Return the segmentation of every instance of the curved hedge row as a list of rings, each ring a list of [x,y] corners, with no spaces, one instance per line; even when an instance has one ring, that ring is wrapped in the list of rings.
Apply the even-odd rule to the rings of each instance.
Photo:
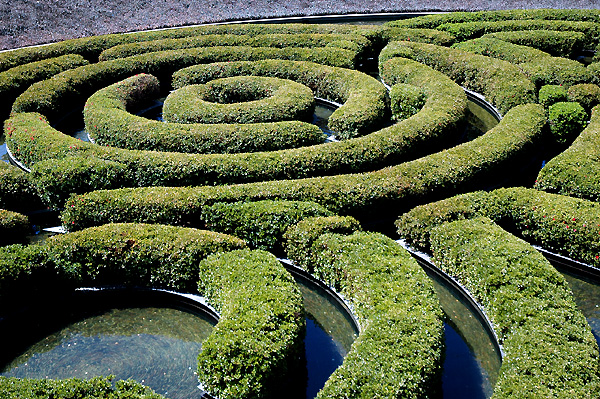
[[[475,192],[456,196],[440,201],[417,207],[400,216],[396,222],[399,234],[407,239],[410,244],[425,251],[429,249],[430,236],[432,229],[446,222],[483,216],[490,218],[507,230],[523,238],[532,243],[596,267],[600,267],[600,204],[585,200],[523,188],[507,188],[486,192]]]
[[[494,389],[494,398],[565,397],[594,398],[600,396],[600,382],[598,346],[583,315],[577,308],[566,280],[543,256],[526,243],[503,230],[488,219],[478,218],[444,224],[432,230],[430,239],[436,265],[463,283],[483,306],[488,314],[503,345],[505,354],[497,383]]]
[[[518,105],[536,102],[535,87],[531,81],[521,71],[518,67],[505,61],[470,53],[465,51],[427,44],[402,41],[389,43],[381,52],[379,56],[380,64],[391,58],[398,57],[409,58],[427,65],[447,75],[457,83],[469,89],[482,94],[503,113]]]
[[[538,89],[545,85],[562,85],[567,88],[573,85],[592,82],[596,77],[584,66],[576,61],[558,57],[553,57],[549,54],[529,47],[510,43],[502,40],[489,37],[484,37],[456,44],[452,47],[462,50],[503,60],[517,65],[525,75],[529,77]]]
[[[528,30],[526,31],[511,31],[491,33],[482,36],[498,39],[515,44],[525,46],[543,51],[557,57],[564,57],[569,58],[578,55],[584,48],[585,38],[585,34],[580,32],[545,30]]]
[[[79,55],[68,54],[61,56],[14,67],[0,73],[0,118],[5,119],[8,115],[11,107],[16,98],[32,84],[38,81],[47,79],[62,72],[88,64],[88,61]]]
[[[285,380],[299,372],[304,348],[305,319],[302,296],[294,279],[271,253],[261,251],[239,250],[210,256],[200,263],[199,292],[215,305],[221,316],[211,335],[204,340],[198,359],[198,376],[203,388],[221,398],[249,398],[285,396],[291,390],[298,389]]]
[[[36,190],[35,186],[32,183],[29,175],[17,167],[0,160],[0,208],[23,211],[28,210],[37,209],[42,206],[42,201]]]
[[[577,138],[567,150],[550,160],[539,173],[536,180],[535,188],[545,191],[587,199],[596,202],[600,201],[600,163],[598,163],[600,146],[600,107],[596,106],[592,111],[591,121],[587,127]]]
[[[227,78],[217,79],[201,85],[190,85],[174,90],[166,97],[163,107],[163,118],[166,122],[185,123],[263,123],[290,120],[311,120],[314,112],[315,103],[314,96],[311,89],[299,83],[288,80],[270,77],[246,76],[236,76]]]
[[[87,132],[96,144],[128,149],[191,153],[230,153],[268,151],[299,147],[323,142],[324,134],[317,126],[303,122],[293,121],[253,124],[180,124],[164,123],[134,115],[127,111],[137,108],[146,100],[159,96],[160,84],[152,75],[141,74],[126,79],[98,91],[88,99],[84,108],[84,118]]]
[[[111,34],[73,39],[41,46],[28,47],[0,53],[0,72],[19,65],[68,54],[79,54],[91,62],[97,62],[102,51],[118,45],[171,38],[172,39],[190,37],[201,35],[219,35],[226,34],[245,35],[280,34],[304,34],[308,33],[325,34],[353,34],[362,35],[368,38],[379,33],[380,27],[342,25],[338,24],[297,24],[247,24],[213,25],[184,28],[157,30],[124,34]]]
[[[305,33],[292,34],[284,33],[270,33],[257,35],[239,34],[221,34],[203,35],[172,39],[163,39],[123,44],[115,46],[103,51],[99,57],[99,61],[104,61],[157,51],[173,50],[202,47],[231,46],[266,47],[282,48],[295,47],[311,48],[316,47],[338,47],[354,50],[357,55],[364,53],[371,45],[371,41],[364,36],[353,34],[327,34]],[[344,43],[350,41],[350,45]]]
[[[67,229],[74,230],[115,221],[138,221],[171,224],[194,224],[204,206],[217,202],[253,201],[265,199],[281,199],[317,202],[336,212],[358,214],[363,216],[367,213],[394,206],[404,209],[422,203],[487,185],[498,175],[518,172],[520,163],[529,156],[531,148],[541,140],[546,121],[545,113],[540,105],[531,104],[516,107],[508,113],[498,125],[479,138],[456,147],[409,162],[370,173],[343,175],[306,179],[254,183],[237,185],[175,188],[154,187],[93,192],[69,199],[61,216],[63,223]]]
[[[430,397],[440,386],[443,345],[443,315],[431,281],[410,255],[392,240],[380,234],[357,232],[349,236],[327,233],[317,238],[310,248],[312,262],[309,269],[316,276],[335,288],[351,302],[361,325],[361,332],[341,366],[337,368],[319,393],[317,398],[382,397],[396,398],[400,397],[421,398]],[[294,247],[294,241],[288,241],[288,246]]]
[[[34,181],[45,193],[45,197],[58,206],[66,197],[62,186],[66,171],[71,171],[74,177],[72,189],[80,193],[92,189],[121,187],[131,185],[165,185],[178,186],[281,179],[370,170],[415,157],[444,145],[454,139],[457,133],[456,126],[463,118],[466,101],[461,89],[444,76],[426,67],[405,59],[389,65],[401,65],[397,68],[402,77],[399,81],[421,86],[432,95],[420,113],[400,123],[360,138],[329,144],[268,153],[193,155],[131,151],[95,146],[61,134],[46,123],[39,114],[27,113],[16,114],[5,124],[8,146],[26,165],[36,164],[33,169]],[[106,173],[101,173],[101,186],[94,187],[89,176],[96,176],[94,166],[102,166]],[[286,63],[293,70],[302,71],[310,70],[314,64]],[[79,169],[74,168],[73,158],[67,156],[85,157]],[[228,63],[233,67],[253,67],[251,63]],[[271,65],[279,61],[261,61],[258,66]],[[211,66],[219,70],[222,64]],[[340,76],[348,76],[341,69]],[[385,92],[382,84],[376,83],[381,89]],[[124,169],[124,178],[118,174]],[[366,75],[362,74],[357,77],[366,79]],[[367,84],[373,80],[368,77]]]
[[[29,221],[28,217],[22,214],[2,209],[0,209],[0,245],[6,245],[25,241],[25,237],[30,229]]]

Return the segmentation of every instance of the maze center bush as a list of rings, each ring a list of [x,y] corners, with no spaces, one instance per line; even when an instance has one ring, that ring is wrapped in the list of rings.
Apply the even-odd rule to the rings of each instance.
[[[166,98],[163,109],[163,117],[166,122],[187,123],[260,123],[290,120],[310,120],[314,111],[315,102],[312,90],[304,85],[288,80],[269,77],[247,76],[236,76],[227,78],[217,79],[201,85],[189,85],[174,91]]]

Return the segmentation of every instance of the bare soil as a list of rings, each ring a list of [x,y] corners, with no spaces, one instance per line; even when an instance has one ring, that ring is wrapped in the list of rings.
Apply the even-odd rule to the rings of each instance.
[[[0,50],[58,41],[76,37],[206,23],[274,17],[383,12],[451,11],[462,10],[466,11],[523,8],[600,8],[600,0],[543,0],[539,1],[525,0],[463,0],[459,1],[440,0],[278,0],[128,0],[2,0],[0,4]]]

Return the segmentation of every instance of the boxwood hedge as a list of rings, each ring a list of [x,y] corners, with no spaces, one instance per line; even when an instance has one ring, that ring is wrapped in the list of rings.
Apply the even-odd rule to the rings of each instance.
[[[483,37],[489,37],[498,39],[515,44],[526,46],[546,52],[554,56],[570,58],[576,56],[584,49],[584,44],[586,39],[584,32],[544,30],[529,30],[525,31],[509,31],[492,33],[484,35]]]
[[[429,251],[430,233],[433,228],[445,222],[482,216],[488,217],[509,231],[532,243],[600,268],[600,242],[597,237],[600,233],[600,207],[598,203],[566,196],[546,193],[538,190],[522,188],[507,188],[486,192],[476,192],[460,195],[414,208],[400,216],[396,222],[399,234],[407,239],[410,244],[425,251]]]
[[[239,250],[210,256],[200,263],[199,292],[215,305],[221,316],[211,335],[204,340],[198,359],[198,377],[203,388],[220,398],[251,398],[284,396],[287,391],[299,388],[290,385],[286,379],[299,372],[304,349],[303,344],[305,322],[302,296],[293,278],[272,254],[262,251]]]
[[[233,235],[245,240],[251,248],[261,249],[276,253],[281,253],[283,236],[288,227],[295,224],[308,217],[323,216],[332,216],[333,213],[315,202],[265,200],[253,202],[217,203],[202,209],[202,217],[207,229]]]
[[[588,120],[588,116],[584,108],[579,103],[573,102],[558,102],[551,105],[548,110],[548,117],[550,129],[554,139],[557,143],[562,144],[570,143],[573,139],[577,137],[586,126]]]
[[[544,191],[577,197],[600,202],[600,183],[598,179],[600,172],[600,164],[598,160],[598,153],[600,146],[600,106],[593,109],[590,123],[576,139],[569,148],[549,161],[537,176],[535,187]]]
[[[595,106],[600,104],[600,87],[595,84],[577,84],[579,85],[574,85],[568,88],[567,95],[568,101],[573,102],[577,102],[589,113]]]
[[[310,249],[313,261],[310,268],[316,276],[335,288],[351,302],[361,325],[361,332],[341,366],[333,373],[317,397],[322,398],[372,397],[391,398],[405,397],[418,398],[430,397],[440,387],[443,340],[442,312],[431,282],[424,272],[406,251],[389,238],[377,233],[356,232],[349,236],[327,233],[315,240]],[[305,252],[301,247],[299,253]]]
[[[404,42],[391,42],[382,50],[379,56],[380,64],[393,57],[406,57],[425,64],[447,75],[457,83],[469,89],[482,94],[503,113],[518,105],[536,102],[535,87],[531,81],[521,71],[518,67],[508,62],[460,50],[422,43]]]
[[[390,91],[390,103],[392,114],[392,118],[396,120],[403,120],[408,118],[417,113],[425,105],[425,93],[419,88],[415,86],[402,83],[393,85]]]
[[[576,84],[593,82],[595,78],[586,67],[576,61],[558,57],[552,57],[548,53],[525,46],[515,44],[489,37],[484,37],[455,44],[453,47],[474,53],[504,60],[517,65],[527,77],[531,79],[538,89],[545,85],[561,85],[568,87]]]
[[[545,85],[540,88],[538,95],[539,103],[547,109],[552,105],[558,102],[562,102],[567,101],[568,97],[568,93],[566,88],[562,86],[558,85]]]
[[[28,217],[20,213],[9,211],[4,209],[0,209],[0,245],[6,245],[25,241],[25,237],[30,230],[30,226]]]
[[[149,388],[139,383],[132,380],[112,382],[112,377],[94,377],[88,380],[76,379],[55,380],[49,379],[24,379],[0,376],[0,392],[5,398],[24,399],[45,399],[49,398],[64,399],[72,398],[103,399],[162,399],[165,397],[154,392]]]
[[[583,315],[577,308],[566,280],[543,256],[525,242],[511,235],[485,217],[447,223],[433,229],[430,239],[435,264],[443,270],[463,283],[483,306],[488,314],[503,345],[505,354],[499,377],[494,390],[494,398],[565,397],[592,398],[600,396],[600,382],[598,346]]]
[[[188,187],[178,189],[157,187],[92,192],[69,200],[61,217],[66,228],[73,230],[114,221],[139,221],[172,224],[193,224],[202,208],[215,202],[255,201],[265,199],[276,199],[315,201],[336,212],[364,215],[394,206],[405,209],[418,204],[441,198],[478,187],[486,186],[499,175],[518,172],[523,161],[528,158],[530,149],[541,140],[546,124],[545,112],[541,106],[533,104],[514,107],[496,127],[477,139],[450,149],[409,162],[370,173],[340,175],[306,179],[254,183],[228,186]]]
[[[42,205],[42,201],[35,187],[32,183],[31,177],[21,169],[5,162],[0,161],[0,208],[12,210],[25,211],[39,209]]]
[[[139,74],[109,86],[97,92],[88,99],[84,108],[84,118],[87,132],[96,144],[113,146],[117,148],[190,153],[231,153],[265,151],[272,151],[320,143],[324,141],[324,134],[316,125],[298,121],[289,121],[273,123],[241,124],[180,124],[164,123],[135,115],[129,112],[138,109],[146,100],[159,97],[160,83],[153,75]]]
[[[255,123],[275,122],[286,120],[312,120],[315,104],[314,96],[311,89],[304,85],[289,80],[270,77],[246,76],[237,76],[212,80],[205,84],[184,86],[170,93],[165,100],[163,108],[163,118],[166,122],[187,123]]]

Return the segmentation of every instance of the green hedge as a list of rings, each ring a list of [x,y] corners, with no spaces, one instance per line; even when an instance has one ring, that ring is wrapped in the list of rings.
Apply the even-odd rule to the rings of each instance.
[[[312,124],[296,121],[289,121],[269,124],[233,125],[220,124],[214,125],[167,124],[131,114],[129,110],[138,108],[146,100],[158,97],[160,82],[151,75],[141,74],[129,78],[100,90],[89,98],[84,108],[84,116],[87,132],[96,144],[128,149],[191,153],[231,153],[265,151],[272,151],[309,145],[323,142],[325,136],[320,129]]]
[[[0,72],[19,65],[67,54],[79,54],[91,62],[96,62],[103,51],[117,45],[170,38],[172,39],[190,37],[201,35],[218,35],[229,34],[253,36],[267,34],[305,34],[309,33],[322,34],[352,34],[362,35],[368,38],[377,37],[379,31],[379,27],[341,25],[337,24],[230,24],[159,30],[124,34],[113,34],[88,37],[68,40],[43,46],[29,47],[8,51],[0,53]]]
[[[266,47],[280,48],[299,47],[307,48],[322,47],[340,47],[345,40],[354,43],[355,54],[354,58],[371,47],[371,43],[366,37],[355,34],[326,34],[304,33],[295,34],[277,33],[255,35],[237,34],[202,35],[175,39],[163,39],[118,45],[103,51],[99,57],[99,61],[104,61],[146,53],[159,51],[185,49],[203,47],[231,46]],[[341,48],[349,49],[347,45]]]
[[[566,88],[562,86],[558,85],[545,85],[540,88],[538,95],[539,102],[544,108],[548,109],[552,105],[559,102],[563,102],[567,101],[568,97],[568,93]]]
[[[380,64],[393,57],[406,57],[425,64],[447,75],[457,83],[469,89],[484,95],[486,99],[504,113],[517,105],[536,102],[535,87],[531,81],[524,75],[518,67],[505,61],[474,54],[461,50],[421,43],[404,42],[390,42],[381,52],[379,56]]]
[[[202,209],[202,217],[207,229],[233,235],[246,241],[250,247],[278,253],[282,250],[282,238],[288,227],[295,224],[308,217],[323,216],[332,216],[333,214],[322,206],[313,202],[264,200],[255,202],[217,203]]]
[[[600,268],[600,242],[597,237],[600,233],[600,204],[590,201],[523,188],[496,189],[491,192],[475,192],[457,196],[440,201],[417,207],[399,217],[396,223],[399,234],[407,239],[410,244],[417,248],[428,251],[431,230],[444,222],[485,216],[493,220],[509,231],[532,243]]]
[[[426,102],[425,93],[419,88],[415,86],[399,83],[391,87],[390,94],[390,102],[392,114],[392,118],[395,120],[404,120],[419,112]]]
[[[221,316],[211,335],[204,340],[198,359],[198,377],[204,389],[220,398],[251,398],[283,396],[300,387],[291,386],[287,379],[299,373],[304,346],[305,322],[302,296],[294,279],[271,253],[260,251],[239,250],[211,256],[200,262],[199,292],[215,305]]]
[[[71,399],[75,398],[98,399],[163,399],[165,397],[155,393],[151,389],[140,384],[132,380],[122,381],[117,381],[113,384],[111,377],[94,377],[88,380],[76,379],[55,380],[47,379],[24,379],[0,376],[0,395],[5,398],[20,399]]]
[[[587,127],[572,144],[567,150],[550,160],[540,172],[537,177],[535,187],[544,191],[587,199],[593,201],[600,201],[600,183],[599,179],[600,173],[599,153],[600,149],[600,107],[596,106],[592,111],[591,121]]]
[[[30,226],[28,217],[22,214],[2,209],[0,209],[0,245],[12,244],[25,241],[25,237],[30,230]]]
[[[82,56],[69,54],[63,56],[30,63],[9,69],[0,73],[0,117],[3,119],[7,117],[15,99],[32,84],[38,81],[47,79],[59,73],[88,64],[88,63]]]
[[[556,142],[560,144],[564,144],[572,142],[586,126],[588,118],[586,111],[579,103],[573,102],[558,102],[551,105],[548,110],[548,115],[550,130]]]
[[[343,104],[328,118],[328,127],[341,138],[350,138],[367,133],[378,127],[386,113],[386,92],[380,84],[364,73],[325,66],[306,63],[289,63],[280,62],[276,65],[271,61],[250,63],[237,62],[218,63],[206,65],[197,65],[177,71],[173,76],[173,87],[179,88],[192,84],[203,84],[215,79],[244,75],[269,76],[292,80],[305,85],[312,89],[315,95],[322,98]]]
[[[43,204],[28,174],[19,168],[2,161],[0,161],[0,208],[19,211],[34,210],[41,208]]]
[[[434,228],[430,239],[435,264],[443,270],[463,283],[485,309],[493,324],[503,346],[505,354],[499,377],[494,390],[494,398],[566,397],[595,398],[600,395],[600,382],[598,346],[583,315],[578,309],[566,280],[542,255],[529,245],[506,232],[485,217],[471,220],[456,221]]]
[[[475,140],[420,159],[370,173],[342,175],[307,179],[266,182],[225,186],[172,188],[157,187],[94,192],[70,199],[67,203],[61,217],[64,225],[69,229],[75,230],[112,221],[139,221],[170,224],[194,223],[198,214],[204,206],[217,202],[253,201],[265,199],[277,199],[313,201],[339,213],[364,216],[370,212],[380,212],[387,209],[406,209],[412,206],[491,184],[500,176],[512,173],[519,173],[520,165],[528,159],[531,151],[541,141],[546,123],[545,112],[540,105],[531,104],[517,107],[510,111],[497,126]]]
[[[440,24],[483,21],[522,20],[530,20],[534,19],[547,20],[586,21],[600,23],[600,11],[593,9],[517,9],[515,10],[503,10],[471,12],[460,12],[444,13],[427,15],[415,18],[404,19],[386,23],[389,26],[393,26],[411,28],[437,28]]]
[[[308,271],[313,263],[311,248],[314,242],[322,235],[327,233],[344,234],[348,235],[361,230],[360,223],[352,216],[324,216],[309,217],[301,221],[294,225],[289,226],[283,237],[283,245],[288,259],[293,259],[296,265]]]
[[[448,33],[433,29],[420,29],[404,28],[387,27],[380,33],[381,37],[386,43],[392,41],[408,41],[428,43],[443,46],[449,46],[455,42],[455,37]]]
[[[213,80],[205,84],[185,86],[170,93],[165,100],[163,107],[163,118],[166,122],[185,123],[263,123],[290,120],[299,120],[308,121],[312,120],[315,104],[314,96],[311,89],[299,83],[279,78],[251,76],[237,76]]]
[[[484,35],[483,37],[489,37],[498,39],[518,45],[522,45],[541,50],[557,57],[564,57],[568,58],[576,56],[583,50],[586,39],[585,34],[581,32],[542,30],[527,30],[525,31],[512,31],[492,33]]]
[[[314,275],[334,287],[351,303],[361,326],[361,332],[341,366],[333,373],[317,397],[322,398],[375,397],[384,398],[397,398],[401,397],[420,398],[431,397],[440,385],[444,341],[443,334],[442,312],[431,282],[424,272],[406,251],[391,239],[377,233],[357,232],[348,236],[327,233],[321,236],[311,246],[312,263],[309,269],[314,271]]]
[[[600,104],[600,86],[593,84],[578,84],[568,88],[568,101],[573,102],[578,102],[589,114],[595,106]]]
[[[595,80],[593,74],[589,72],[587,68],[575,60],[571,60],[558,57],[551,57],[548,53],[525,46],[510,43],[502,40],[489,37],[484,37],[455,44],[453,47],[474,53],[504,60],[517,65],[528,78],[535,84],[538,89],[548,84],[569,86],[582,83],[587,83]]]
[[[584,45],[587,48],[593,48],[597,45],[600,38],[600,24],[592,22],[566,21],[550,20],[541,20],[516,20],[494,21],[483,21],[456,23],[448,23],[437,26],[437,29],[447,32],[455,36],[457,41],[463,41],[475,38],[490,33],[509,31],[546,30],[556,31],[579,32],[583,33],[586,39]]]
[[[5,123],[9,148],[27,165],[35,165],[32,169],[38,176],[46,175],[43,189],[50,192],[44,197],[67,199],[62,187],[61,165],[68,169],[71,161],[61,159],[70,156],[82,156],[88,158],[97,158],[125,165],[128,179],[108,180],[108,184],[126,186],[131,181],[140,186],[157,185],[174,186],[230,183],[295,178],[370,170],[400,162],[439,148],[453,141],[459,132],[455,129],[462,121],[466,104],[465,95],[459,87],[441,74],[412,61],[401,60],[390,63],[382,72],[389,78],[397,73],[399,78],[393,78],[391,84],[403,82],[422,87],[429,95],[426,105],[420,113],[402,122],[363,137],[322,145],[268,153],[191,155],[123,150],[92,145],[61,134],[46,123],[39,114],[17,114]],[[361,74],[355,77],[365,82],[368,90],[385,95],[385,87],[373,79]],[[315,64],[297,63],[286,63],[291,70],[307,71]],[[229,63],[232,69],[253,67],[251,63]],[[279,65],[280,61],[261,61],[256,68],[266,65]],[[348,76],[344,70],[332,70],[342,76]],[[83,170],[77,175],[84,176],[90,172]],[[52,181],[57,184],[56,191],[51,187]],[[88,189],[84,180],[83,190]],[[365,97],[357,94],[357,99]]]

